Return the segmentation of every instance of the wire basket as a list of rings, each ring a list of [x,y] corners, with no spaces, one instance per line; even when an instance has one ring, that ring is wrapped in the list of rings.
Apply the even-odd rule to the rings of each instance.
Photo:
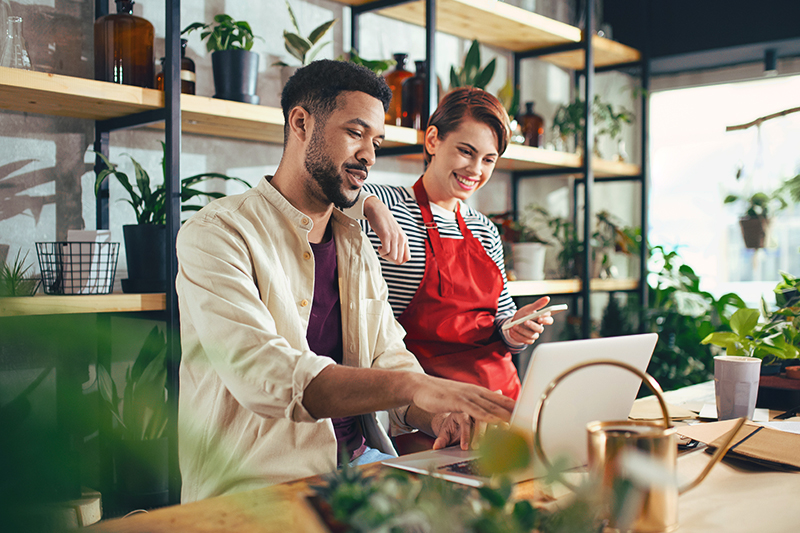
[[[119,243],[77,242],[58,241],[60,242],[36,242],[36,249],[41,272],[43,289],[46,294],[59,295],[98,294],[107,294],[112,292],[118,259]]]

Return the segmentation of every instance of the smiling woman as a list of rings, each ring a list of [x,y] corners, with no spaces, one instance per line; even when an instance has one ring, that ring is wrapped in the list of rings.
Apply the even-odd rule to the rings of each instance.
[[[539,319],[526,321],[503,332],[500,327],[508,320],[525,316],[550,300],[546,297],[517,311],[507,289],[502,246],[497,230],[487,217],[466,205],[465,201],[490,180],[497,161],[508,145],[509,119],[503,107],[493,95],[476,88],[458,88],[445,95],[429,121],[423,142],[427,170],[412,188],[366,184],[364,190],[375,195],[384,203],[408,236],[412,259],[401,266],[381,258],[382,271],[389,289],[389,300],[395,315],[406,331],[405,342],[428,374],[481,385],[516,399],[521,384],[511,356],[537,339],[546,324],[553,324],[549,314]],[[380,251],[381,242],[368,222],[361,222],[375,248]]]

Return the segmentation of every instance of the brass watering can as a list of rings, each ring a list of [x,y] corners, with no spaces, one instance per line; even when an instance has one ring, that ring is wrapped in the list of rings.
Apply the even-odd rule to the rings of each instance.
[[[638,533],[659,533],[672,531],[678,527],[678,496],[698,485],[728,450],[736,434],[746,420],[741,418],[697,478],[683,486],[678,486],[676,477],[677,461],[677,440],[676,429],[672,426],[661,388],[657,381],[648,374],[626,363],[612,360],[596,360],[579,364],[565,371],[552,381],[542,395],[538,405],[534,438],[534,449],[547,470],[554,470],[543,449],[539,432],[545,403],[555,387],[569,375],[583,368],[604,365],[616,366],[637,374],[656,396],[664,417],[663,423],[648,421],[598,421],[587,423],[588,443],[588,467],[590,478],[598,486],[604,514],[610,528]],[[643,455],[646,464],[668,474],[668,481],[648,479],[649,484],[635,493],[639,496],[629,501],[636,507],[627,511],[627,518],[611,511],[614,489],[624,477],[623,468]],[[559,475],[560,482],[576,493],[577,487]]]

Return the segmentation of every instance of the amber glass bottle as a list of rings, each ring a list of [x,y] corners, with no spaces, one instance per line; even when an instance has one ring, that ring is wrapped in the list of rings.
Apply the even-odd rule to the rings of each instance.
[[[415,74],[403,81],[402,86],[401,125],[405,127],[411,127],[420,130],[425,128],[423,113],[425,103],[426,79],[425,71],[426,67],[426,60],[415,61]]]
[[[534,112],[534,102],[526,102],[526,113],[520,117],[520,122],[523,134],[525,138],[524,144],[528,146],[539,147],[544,147],[544,118]]]
[[[392,91],[392,100],[388,110],[385,115],[385,123],[398,126],[402,126],[402,89],[403,81],[413,76],[412,72],[406,69],[408,55],[404,53],[397,53],[393,55],[396,62],[395,69],[385,75],[385,79]]]
[[[94,26],[95,65],[95,78],[104,81],[150,88],[154,87],[154,28],[150,22],[132,14],[134,2],[130,0],[116,0],[117,12],[96,19]]]
[[[189,58],[185,57],[187,43],[187,39],[181,39],[181,69],[180,73],[181,83],[181,93],[195,95],[195,84],[196,80],[195,67],[195,63]],[[164,90],[164,72],[165,58],[160,58],[161,70],[156,78],[156,89],[160,90]]]

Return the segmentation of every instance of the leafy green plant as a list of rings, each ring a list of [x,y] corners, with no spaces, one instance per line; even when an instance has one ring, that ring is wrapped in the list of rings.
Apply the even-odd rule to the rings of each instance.
[[[336,59],[339,61],[347,61],[366,67],[379,76],[386,72],[390,67],[396,64],[395,59],[369,60],[361,57],[355,49],[351,49],[350,54],[340,56]]]
[[[759,358],[770,364],[780,359],[796,359],[800,353],[800,310],[797,306],[800,301],[797,291],[800,280],[786,273],[781,271],[782,281],[776,286],[775,293],[779,308],[775,311],[769,311],[766,301],[761,298],[761,309],[741,308],[735,311],[730,318],[730,331],[715,331],[707,335],[701,342],[725,348],[727,355],[751,356]],[[764,321],[760,320],[763,315]]]
[[[725,294],[718,299],[700,288],[700,278],[689,265],[685,263],[676,251],[668,251],[661,246],[650,247],[650,258],[648,282],[648,307],[642,311],[640,305],[634,304],[634,314],[640,314],[643,318],[642,331],[659,333],[659,338],[647,372],[659,382],[665,391],[709,380],[713,377],[713,353],[709,346],[700,344],[706,336],[716,330],[720,331],[731,330],[727,317],[731,310],[745,307],[744,301],[734,293]]]
[[[516,220],[512,211],[500,214],[490,214],[489,218],[495,225],[501,237],[504,241],[512,243],[535,242],[546,244],[550,244],[550,242],[540,236],[538,232],[524,221]]]
[[[312,62],[321,49],[330,42],[317,45],[321,39],[335,24],[338,19],[333,19],[322,24],[317,27],[310,33],[308,37],[303,37],[296,18],[290,5],[287,0],[286,4],[290,17],[294,32],[283,30],[285,48],[292,56],[300,61],[301,66],[305,66]],[[272,66],[290,66],[282,61],[276,61]]]
[[[95,182],[95,194],[99,193],[101,184],[106,177],[111,176],[116,177],[128,193],[130,198],[125,200],[131,205],[135,212],[138,224],[164,224],[166,220],[166,166],[162,157],[162,172],[165,180],[151,191],[151,181],[149,175],[133,157],[129,156],[134,166],[134,178],[133,182],[124,172],[116,170],[117,166],[110,161],[104,154],[96,153],[104,162],[106,168],[98,173]],[[202,191],[192,187],[199,183],[214,179],[220,179],[228,181],[236,181],[250,187],[249,183],[242,179],[218,173],[201,173],[181,180],[181,193],[182,211],[198,211],[202,206],[194,205],[186,205],[182,203],[194,198],[199,197],[214,199],[226,196],[222,193]],[[162,150],[166,150],[164,142],[161,142]]]
[[[25,265],[28,257],[27,251],[24,257],[20,258],[20,254],[21,250],[18,250],[13,262],[4,261],[0,269],[0,297],[5,296],[32,296],[36,291],[39,285],[40,279],[32,277],[29,273],[32,265]]]
[[[749,196],[732,193],[727,195],[722,203],[727,204],[739,204],[742,216],[746,217],[768,219],[776,213],[787,208],[789,204],[779,190],[772,193],[757,192]]]
[[[459,87],[472,87],[481,89],[485,89],[494,75],[496,64],[496,60],[492,59],[485,67],[481,68],[481,62],[480,47],[477,40],[473,40],[471,45],[464,59],[463,65],[458,68],[451,66],[450,73],[450,90]]]
[[[608,135],[612,140],[616,140],[620,135],[624,123],[631,124],[633,117],[633,113],[623,108],[616,111],[613,105],[602,101],[599,95],[595,95],[592,106],[592,112],[595,129],[594,136]],[[582,145],[582,138],[586,128],[585,124],[584,103],[580,98],[576,98],[573,102],[559,106],[553,120],[552,129],[555,135],[565,141],[570,137],[576,137],[578,146]],[[595,142],[595,152],[597,152],[597,142]]]
[[[511,118],[516,117],[520,107],[520,93],[517,87],[514,87],[513,80],[508,79],[501,89],[498,92],[497,97]]]
[[[161,438],[164,434],[168,420],[168,409],[166,384],[167,374],[166,362],[167,346],[165,334],[154,325],[132,366],[127,370],[123,397],[119,396],[116,385],[111,376],[109,369],[102,365],[97,365],[98,387],[101,396],[118,425],[120,439],[125,440],[149,440]]]
[[[236,21],[227,14],[219,14],[214,17],[214,24],[209,24],[198,22],[193,23],[182,30],[181,34],[188,34],[196,30],[203,30],[200,35],[201,40],[206,40],[206,47],[209,52],[229,50],[252,50],[256,38],[248,22],[242,21]]]

